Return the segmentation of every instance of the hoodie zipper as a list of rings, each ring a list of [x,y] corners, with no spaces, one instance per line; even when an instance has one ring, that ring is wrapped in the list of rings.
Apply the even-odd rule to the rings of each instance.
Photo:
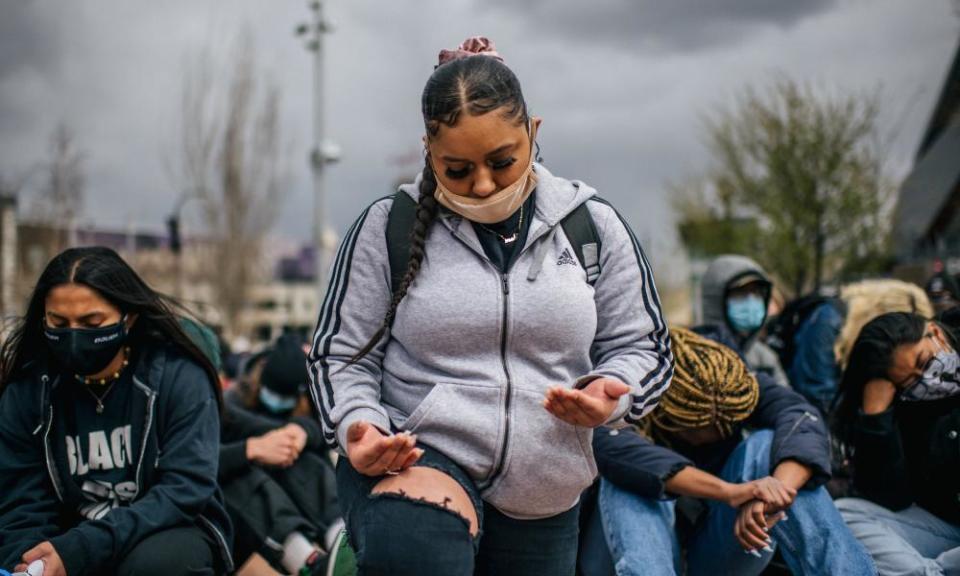
[[[156,397],[156,394],[134,376],[134,383],[147,393],[148,397],[146,412],[146,424],[143,431],[143,435],[141,443],[141,449],[135,474],[136,492],[134,499],[138,496],[141,488],[142,472],[143,462],[153,421],[153,409]]]
[[[504,413],[504,442],[501,450],[497,457],[493,470],[488,479],[487,485],[492,485],[503,469],[509,444],[511,419],[510,415],[512,392],[512,380],[507,361],[507,347],[509,312],[509,274],[504,272],[501,276],[501,282],[503,298],[500,355],[502,366],[506,379],[506,393]]]
[[[50,431],[52,426],[53,418],[53,407],[51,403],[48,410],[48,420],[44,436],[44,447],[45,459],[48,471],[54,490],[59,501],[63,502],[64,498],[61,489],[58,476],[52,459],[49,438]]]
[[[215,538],[219,547],[227,571],[232,573],[234,570],[234,563],[230,547],[227,543],[226,539],[219,529],[208,519],[202,515],[198,515],[198,520],[211,531]]]
[[[45,463],[56,495],[59,501],[63,502],[64,498],[59,481],[59,476],[54,465],[51,451],[49,435],[51,431],[53,420],[53,404],[51,401],[47,407],[47,420],[43,438]],[[41,380],[43,384],[43,389],[41,393],[41,403],[46,402],[44,397],[48,392],[47,388],[49,381],[48,375],[42,375]]]

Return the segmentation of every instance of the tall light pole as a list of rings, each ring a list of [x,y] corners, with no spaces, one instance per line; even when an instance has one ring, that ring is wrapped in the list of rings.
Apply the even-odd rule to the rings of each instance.
[[[324,176],[326,165],[338,160],[339,154],[335,146],[325,142],[324,125],[324,64],[323,35],[331,31],[330,23],[323,17],[323,0],[315,0],[308,4],[313,16],[310,22],[301,24],[296,28],[296,35],[306,40],[305,46],[314,55],[313,86],[314,105],[313,146],[310,155],[310,164],[313,176],[314,196],[314,212],[313,231],[315,250],[316,281],[321,300],[326,287],[326,273],[329,266],[328,260],[331,247],[327,246]]]

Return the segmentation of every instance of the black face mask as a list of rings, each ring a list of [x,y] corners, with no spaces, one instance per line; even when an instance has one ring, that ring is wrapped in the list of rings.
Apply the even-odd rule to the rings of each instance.
[[[80,376],[88,376],[104,370],[118,353],[126,340],[126,325],[124,316],[118,323],[98,328],[50,328],[44,324],[43,330],[49,347],[53,355],[60,364],[69,371]]]

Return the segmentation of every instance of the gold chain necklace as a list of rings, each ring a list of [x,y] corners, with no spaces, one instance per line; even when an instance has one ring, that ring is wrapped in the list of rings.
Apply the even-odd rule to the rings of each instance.
[[[523,204],[520,205],[520,215],[517,228],[512,234],[506,236],[499,233],[485,225],[480,223],[477,223],[485,230],[498,236],[505,245],[509,245],[516,241],[522,228],[523,222]]]
[[[104,410],[104,401],[111,391],[119,379],[122,372],[129,364],[130,347],[123,347],[124,360],[121,367],[115,372],[107,378],[94,379],[77,375],[76,378],[82,382],[84,389],[96,400],[96,414],[102,414]],[[109,381],[110,385],[102,394],[95,393],[90,387],[91,384],[98,384],[102,386],[106,385]]]

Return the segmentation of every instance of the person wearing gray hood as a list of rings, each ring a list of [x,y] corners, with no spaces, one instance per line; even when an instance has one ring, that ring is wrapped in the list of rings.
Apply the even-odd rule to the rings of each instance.
[[[444,51],[423,92],[425,167],[416,181],[365,209],[346,235],[336,259],[309,357],[313,393],[327,442],[339,451],[338,492],[360,575],[554,575],[575,573],[580,495],[598,473],[591,446],[594,427],[625,421],[634,424],[652,410],[669,384],[673,369],[669,335],[649,265],[633,233],[614,209],[585,184],[556,177],[535,161],[535,139],[541,120],[529,115],[516,77],[485,38],[472,38],[453,51]],[[594,242],[585,244],[565,227],[573,213],[582,214],[595,232]],[[402,277],[394,274],[392,251],[403,238],[410,239]],[[391,232],[399,207],[407,204],[412,213],[400,241]]]
[[[767,312],[772,288],[772,284],[764,270],[752,259],[739,255],[722,255],[712,261],[703,277],[701,287],[701,307],[704,325],[696,330],[716,340],[736,342],[747,364],[753,371],[768,374],[778,385],[789,386],[789,381],[776,353],[759,338],[767,318]],[[723,336],[711,334],[712,330],[727,333]]]

